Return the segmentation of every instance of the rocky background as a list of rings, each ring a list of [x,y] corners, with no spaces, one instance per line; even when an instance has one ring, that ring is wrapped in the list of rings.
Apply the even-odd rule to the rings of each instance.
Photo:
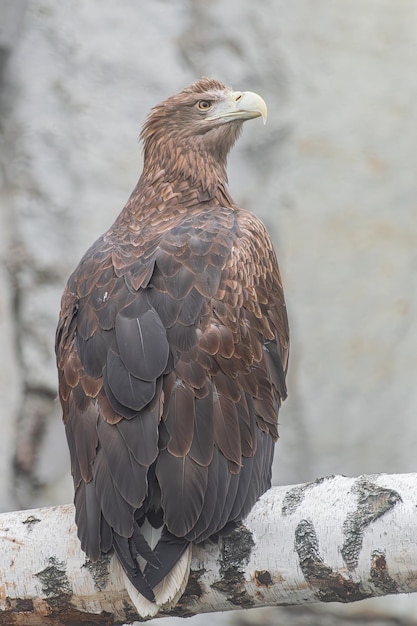
[[[290,484],[329,474],[416,471],[417,418],[417,106],[417,2],[413,0],[262,0],[154,0],[150,2],[98,0],[1,0],[0,17],[0,510],[27,508],[72,501],[72,490],[67,451],[58,403],[53,345],[60,298],[66,278],[90,243],[110,225],[125,202],[141,171],[141,151],[136,139],[149,107],[203,75],[218,78],[238,89],[258,91],[269,105],[268,126],[251,121],[229,160],[230,187],[236,200],[262,217],[274,238],[285,286],[292,334],[288,400],[283,407],[275,467],[275,483]],[[417,616],[415,598],[396,597],[338,610],[350,622],[353,613],[368,617],[382,611],[401,618]],[[292,608],[258,618],[262,623],[327,624],[331,616],[305,617],[305,608]],[[235,620],[253,619],[241,613]]]

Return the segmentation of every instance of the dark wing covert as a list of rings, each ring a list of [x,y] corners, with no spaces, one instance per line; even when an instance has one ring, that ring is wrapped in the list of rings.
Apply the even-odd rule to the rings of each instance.
[[[117,240],[110,234],[104,235],[92,246],[70,278],[64,294],[56,341],[60,393],[75,485],[76,522],[83,550],[94,560],[114,547],[132,581],[150,600],[158,574],[148,574],[145,582],[135,559],[140,554],[156,573],[160,564],[157,550],[151,553],[139,530],[145,515],[156,525],[162,523],[161,503],[167,543],[172,535],[188,541],[201,541],[247,514],[258,497],[270,486],[273,445],[278,436],[277,419],[279,405],[286,395],[285,378],[288,355],[288,326],[281,282],[273,248],[262,224],[252,214],[231,209],[214,208],[183,219],[175,226],[162,227],[154,237],[127,231]]]

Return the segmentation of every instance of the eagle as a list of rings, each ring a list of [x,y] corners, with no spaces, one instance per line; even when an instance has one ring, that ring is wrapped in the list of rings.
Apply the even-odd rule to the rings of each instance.
[[[142,129],[144,161],[141,177],[115,223],[89,248],[69,278],[63,294],[56,339],[59,394],[71,460],[77,528],[82,549],[93,562],[109,552],[140,615],[155,614],[160,606],[173,606],[184,591],[189,575],[192,544],[226,532],[247,515],[259,497],[270,487],[274,445],[278,437],[278,411],[287,394],[285,382],[289,350],[289,330],[281,278],[273,245],[264,224],[253,214],[239,207],[229,193],[226,167],[228,154],[241,132],[244,121],[267,115],[265,100],[251,91],[236,91],[216,80],[202,78],[152,109]]]

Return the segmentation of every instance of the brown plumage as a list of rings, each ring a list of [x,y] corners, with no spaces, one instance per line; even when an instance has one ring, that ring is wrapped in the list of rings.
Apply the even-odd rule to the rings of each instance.
[[[67,282],[56,337],[59,390],[71,459],[75,491],[76,521],[83,550],[94,560],[114,549],[132,585],[152,603],[158,587],[193,542],[200,542],[247,514],[259,496],[269,487],[279,405],[286,396],[285,376],[288,357],[288,325],[281,280],[273,247],[261,221],[235,204],[227,189],[226,158],[240,132],[244,120],[266,115],[265,104],[257,94],[236,92],[218,82],[203,78],[153,109],[143,128],[144,166],[139,182],[113,226],[91,246]],[[145,520],[163,531],[158,545],[152,551],[141,532]]]

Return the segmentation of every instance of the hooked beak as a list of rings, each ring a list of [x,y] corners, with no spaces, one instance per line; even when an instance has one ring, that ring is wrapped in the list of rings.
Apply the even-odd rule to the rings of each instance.
[[[259,117],[261,116],[265,125],[267,117],[267,109],[265,101],[257,94],[249,91],[243,92],[236,91],[231,93],[229,98],[217,104],[211,114],[205,118],[208,121],[219,119],[224,119],[225,122],[235,120],[247,120]]]

